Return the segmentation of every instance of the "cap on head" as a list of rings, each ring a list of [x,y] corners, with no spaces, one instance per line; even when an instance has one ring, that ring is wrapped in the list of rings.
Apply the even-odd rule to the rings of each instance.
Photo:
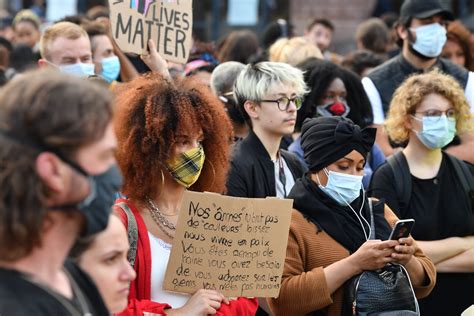
[[[400,12],[400,18],[415,18],[422,19],[430,17],[436,15],[441,14],[445,19],[450,20],[454,20],[453,14],[448,10],[442,6],[439,0],[405,0],[401,7]]]

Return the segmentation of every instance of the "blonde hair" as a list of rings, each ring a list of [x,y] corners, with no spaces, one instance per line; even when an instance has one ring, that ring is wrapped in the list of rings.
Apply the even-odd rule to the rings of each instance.
[[[411,76],[402,83],[395,92],[392,99],[387,119],[385,123],[385,128],[390,138],[395,142],[402,143],[409,139],[410,129],[407,128],[406,123],[412,114],[413,115],[418,107],[427,95],[434,93],[444,97],[451,103],[456,113],[456,128],[458,133],[469,131],[473,128],[469,122],[472,118],[470,112],[470,107],[468,103],[463,90],[457,81],[449,75],[443,73],[437,69],[427,73],[414,75]]]
[[[35,14],[32,10],[28,9],[26,9],[18,12],[13,20],[12,25],[13,29],[15,29],[18,23],[26,21],[32,23],[37,30],[39,30],[41,25],[41,21],[37,14]]]
[[[245,102],[248,100],[258,102],[264,98],[267,93],[271,92],[280,85],[293,87],[297,96],[302,96],[309,92],[308,88],[304,80],[303,73],[301,70],[288,64],[280,62],[260,62],[256,64],[248,64],[239,74],[234,84],[234,95],[243,116],[247,123],[251,126],[251,121],[249,116],[244,107]]]
[[[317,46],[311,43],[302,37],[294,37],[290,39],[288,38],[282,38],[278,40],[270,47],[269,52],[269,60],[275,62],[283,62],[295,66],[310,57],[315,57],[323,60],[323,55]]]
[[[83,36],[89,39],[87,32],[80,26],[76,24],[69,22],[59,22],[47,28],[41,38],[40,43],[40,54],[43,59],[49,60],[51,55],[50,48],[52,44],[57,38],[62,37],[72,40],[78,39]]]

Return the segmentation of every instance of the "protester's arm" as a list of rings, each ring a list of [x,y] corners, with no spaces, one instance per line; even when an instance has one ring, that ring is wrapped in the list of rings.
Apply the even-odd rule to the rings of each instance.
[[[332,294],[339,288],[349,279],[353,276],[361,273],[366,270],[374,270],[383,268],[388,263],[393,262],[393,260],[390,256],[394,251],[393,247],[398,244],[397,241],[389,240],[385,241],[375,240],[369,240],[362,244],[355,253],[344,259],[338,261],[324,268],[324,272],[329,292]]]
[[[305,264],[307,251],[317,252],[317,249],[309,249],[307,238],[322,238],[320,242],[324,243],[328,242],[336,244],[332,239],[321,235],[322,233],[307,235],[304,231],[308,221],[295,211],[293,214],[291,223],[280,293],[278,298],[269,300],[270,307],[280,315],[290,315],[294,314],[305,315],[333,304],[332,294],[340,288],[351,277],[365,270],[374,270],[382,267],[387,263],[393,261],[390,257],[397,242],[393,241],[368,240],[351,256],[338,260],[327,266],[320,266],[309,270]]]
[[[436,266],[438,272],[451,273],[474,273],[474,248],[472,248],[455,256],[446,260],[439,262]]]
[[[453,146],[448,147],[445,151],[450,154],[460,159],[468,162],[474,165],[474,132],[468,132],[463,134],[458,135],[461,141],[459,145]],[[472,120],[471,124],[474,124],[474,120]]]
[[[418,245],[422,250],[425,255],[426,255],[437,265],[441,262],[459,255],[473,248],[474,246],[474,236],[469,236],[467,237],[450,237],[445,239],[430,241],[417,241]]]
[[[239,298],[236,300],[230,300],[230,304],[222,304],[220,308],[215,315],[220,316],[232,315],[247,316],[251,316],[255,315],[258,307],[258,302],[256,298],[254,299],[243,298]]]
[[[126,309],[120,313],[116,314],[116,316],[141,316],[147,313],[150,315],[158,315],[167,316],[166,309],[172,308],[168,304],[164,304],[155,302],[148,300],[141,300],[131,299]]]
[[[318,267],[309,271],[305,271],[300,251],[300,246],[293,228],[290,230],[280,292],[278,298],[267,300],[273,312],[278,315],[292,315],[297,310],[299,314],[304,315],[316,310],[320,309],[333,303],[331,295],[325,276],[323,267]]]
[[[396,259],[396,262],[404,265],[409,275],[417,298],[422,298],[428,296],[435,284],[436,280],[436,269],[434,264],[421,250],[411,236],[409,237],[400,239],[400,244],[395,247],[396,252],[391,256]],[[410,260],[403,262],[403,257],[406,257],[410,254],[412,254]]]
[[[126,55],[120,50],[116,44],[114,44],[114,51],[118,58],[119,58],[120,64],[120,77],[122,81],[122,82],[126,82],[130,81],[139,76],[138,72],[134,66],[130,61]]]

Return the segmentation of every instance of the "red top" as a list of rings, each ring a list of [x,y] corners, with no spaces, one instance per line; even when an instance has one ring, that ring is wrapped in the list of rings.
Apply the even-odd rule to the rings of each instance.
[[[137,223],[138,232],[137,251],[134,268],[138,277],[130,284],[129,303],[126,309],[117,315],[124,316],[134,316],[141,315],[145,312],[166,315],[164,308],[171,308],[169,304],[150,301],[151,297],[151,254],[150,243],[146,226],[138,210],[130,200],[124,199],[118,199],[115,203],[126,203],[132,211]],[[220,316],[228,315],[249,316],[255,315],[258,305],[257,299],[237,298],[239,299],[230,301],[230,304],[222,304],[220,308],[215,315]],[[126,228],[128,225],[127,216],[120,207],[114,205],[114,210],[119,215]]]

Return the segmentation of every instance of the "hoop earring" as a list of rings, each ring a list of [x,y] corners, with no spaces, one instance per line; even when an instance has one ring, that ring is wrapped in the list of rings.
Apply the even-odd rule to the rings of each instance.
[[[161,181],[160,192],[157,198],[157,200],[160,198],[163,192],[164,184],[165,186],[165,181],[164,174],[162,169],[160,169],[161,175]]]
[[[211,168],[213,173],[213,176],[211,184],[209,189],[211,189],[213,186],[215,182],[216,174],[215,168],[214,167],[211,161],[212,160],[206,160]]]

